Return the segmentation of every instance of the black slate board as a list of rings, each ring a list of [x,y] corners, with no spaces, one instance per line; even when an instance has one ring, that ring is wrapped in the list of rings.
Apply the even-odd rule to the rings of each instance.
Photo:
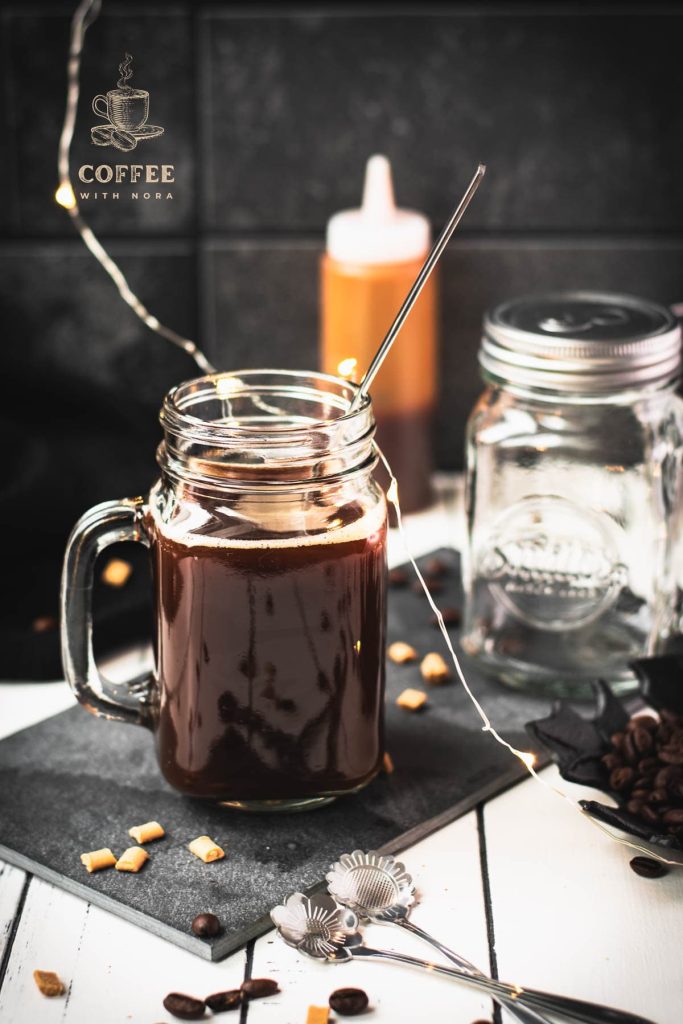
[[[268,910],[293,891],[309,889],[319,883],[329,864],[342,853],[358,848],[400,851],[524,776],[524,770],[512,756],[481,731],[481,723],[460,684],[429,688],[429,708],[416,714],[396,707],[394,698],[407,686],[423,687],[417,666],[387,664],[387,747],[396,765],[394,774],[378,776],[364,791],[312,812],[292,815],[247,815],[179,796],[160,777],[151,736],[140,728],[94,719],[79,706],[0,741],[0,856],[207,959],[221,959],[269,927]],[[548,702],[511,692],[466,665],[468,679],[493,722],[506,738],[528,749],[523,723],[547,713]],[[148,846],[151,858],[139,876],[109,870],[89,876],[78,860],[82,852],[108,846],[117,854],[132,844],[126,828],[153,818],[163,822],[168,838]],[[425,598],[408,587],[389,590],[389,640],[406,639],[422,653],[444,650],[443,638],[431,624],[431,613]],[[441,551],[438,556],[450,567],[437,602],[443,607],[461,603],[457,552]],[[226,859],[206,866],[188,853],[187,842],[201,834],[209,834],[226,849]],[[218,914],[226,929],[214,940],[198,940],[189,929],[195,913],[210,910]]]

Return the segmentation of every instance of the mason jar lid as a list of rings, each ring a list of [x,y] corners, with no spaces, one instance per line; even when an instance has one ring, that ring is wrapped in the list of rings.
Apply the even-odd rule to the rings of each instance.
[[[666,308],[645,300],[617,294],[585,292],[557,292],[523,297],[500,304],[486,315],[479,359],[485,375],[496,381],[522,387],[564,392],[600,393],[662,384],[675,380],[680,373],[681,351],[681,329],[674,315]]]

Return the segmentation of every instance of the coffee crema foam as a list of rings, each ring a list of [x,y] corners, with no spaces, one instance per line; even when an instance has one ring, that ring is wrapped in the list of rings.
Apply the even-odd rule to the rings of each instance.
[[[202,513],[202,517],[192,517],[172,523],[164,522],[157,511],[154,490],[150,499],[149,510],[159,535],[187,548],[266,549],[289,549],[345,543],[365,540],[380,532],[384,528],[386,520],[386,510],[383,503],[374,507],[359,519],[351,523],[331,529],[334,521],[321,524],[320,533],[252,539],[224,537],[191,532],[210,520],[210,514],[198,506],[197,511]],[[244,525],[263,530],[276,530],[278,521],[283,528],[280,532],[284,533],[286,523],[291,533],[293,516],[289,514],[274,517],[268,522],[244,518]]]

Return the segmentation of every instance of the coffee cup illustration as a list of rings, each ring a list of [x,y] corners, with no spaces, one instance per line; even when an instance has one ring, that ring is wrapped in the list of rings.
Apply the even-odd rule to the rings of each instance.
[[[116,87],[105,94],[97,94],[92,101],[92,111],[105,120],[106,124],[94,126],[91,130],[91,139],[94,144],[100,146],[112,146],[120,150],[129,151],[135,148],[140,140],[153,138],[163,134],[164,128],[148,124],[149,110],[149,94],[147,90],[133,88],[127,84],[132,75],[132,56],[126,53],[124,61],[119,65],[120,77]]]

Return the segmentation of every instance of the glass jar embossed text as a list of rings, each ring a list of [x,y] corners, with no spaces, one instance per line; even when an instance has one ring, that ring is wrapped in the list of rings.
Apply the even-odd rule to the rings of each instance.
[[[501,305],[486,318],[480,360],[487,387],[471,415],[468,427],[468,543],[463,565],[466,598],[463,645],[482,665],[508,683],[547,692],[581,694],[590,678],[603,677],[622,690],[633,684],[629,661],[659,648],[679,629],[681,473],[683,405],[674,390],[680,373],[680,328],[667,309],[625,296],[571,293],[524,298]]]
[[[212,375],[182,384],[166,395],[161,418],[165,436],[157,455],[162,474],[146,500],[109,502],[92,509],[77,523],[66,553],[62,595],[63,651],[66,676],[81,703],[98,715],[145,725],[155,733],[160,768],[168,782],[184,793],[248,809],[291,809],[315,805],[365,785],[379,769],[383,751],[383,707],[386,600],[386,504],[372,474],[376,463],[372,409],[368,398],[349,414],[356,385],[322,374],[264,370]],[[155,672],[127,688],[108,684],[97,672],[92,654],[90,601],[94,558],[108,543],[139,539],[151,548],[156,608]]]

